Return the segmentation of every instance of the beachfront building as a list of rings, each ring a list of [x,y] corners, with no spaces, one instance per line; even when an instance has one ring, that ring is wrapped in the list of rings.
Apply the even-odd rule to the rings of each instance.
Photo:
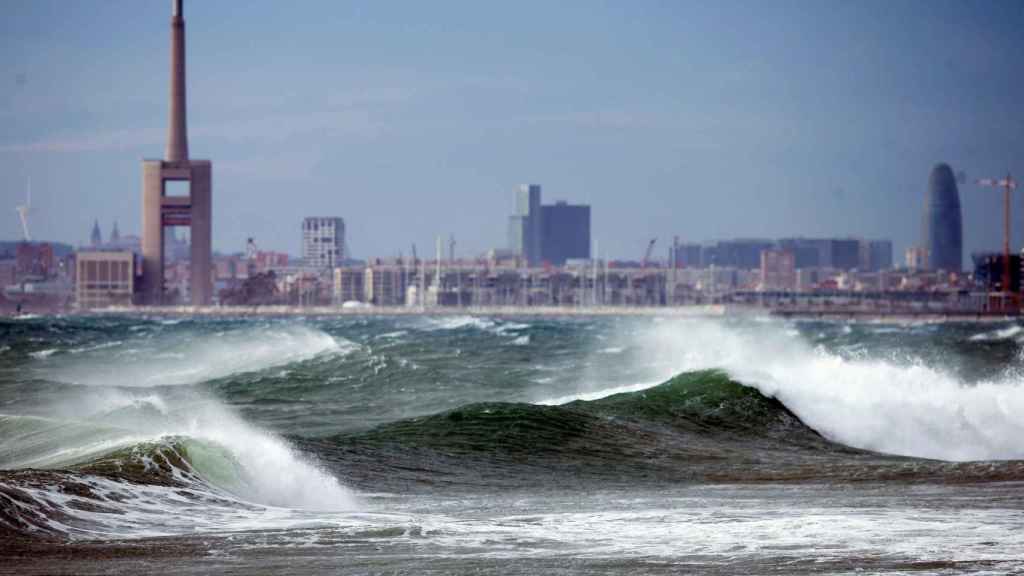
[[[76,255],[76,304],[79,309],[88,309],[112,306],[132,305],[136,286],[136,275],[138,271],[135,255],[129,251],[120,251],[116,252],[106,251],[88,252],[82,251]]]

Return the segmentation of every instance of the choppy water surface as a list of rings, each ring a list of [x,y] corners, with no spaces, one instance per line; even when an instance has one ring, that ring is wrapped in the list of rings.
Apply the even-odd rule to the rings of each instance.
[[[762,573],[766,574],[884,572],[1000,574],[1024,569],[1024,391],[1021,387],[1024,332],[1018,324],[855,324],[719,318],[562,318],[446,316],[253,319],[82,317],[0,320],[0,541],[14,551],[0,573],[114,572],[365,573]]]

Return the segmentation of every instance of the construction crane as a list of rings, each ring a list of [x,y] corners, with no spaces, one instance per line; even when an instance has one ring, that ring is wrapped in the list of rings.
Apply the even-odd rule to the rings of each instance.
[[[1002,179],[978,179],[976,183],[980,186],[999,188],[1003,188],[1004,192],[1004,230],[1003,253],[1003,268],[1002,291],[1009,294],[1011,286],[1010,245],[1011,229],[1011,205],[1010,203],[1011,191],[1015,189],[1017,184],[1009,172],[1006,177]]]
[[[650,260],[657,238],[655,237],[650,240],[647,246],[641,265],[642,269],[646,269]]]
[[[19,216],[23,232],[24,242],[30,242],[31,238],[29,228],[28,216],[31,210],[31,180],[29,177],[27,184],[26,200],[25,204],[16,206],[16,210]]]

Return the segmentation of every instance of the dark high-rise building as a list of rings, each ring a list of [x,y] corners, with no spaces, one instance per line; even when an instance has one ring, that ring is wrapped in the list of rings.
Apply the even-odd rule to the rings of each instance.
[[[991,292],[1003,291],[1004,275],[1004,255],[1000,253],[977,253],[972,255],[974,266],[974,279],[986,287]],[[1022,256],[1018,254],[1010,254],[1010,291],[1016,293],[1020,291],[1021,281]]]
[[[862,268],[866,271],[873,272],[892,268],[893,264],[893,255],[892,240],[880,239],[878,240],[868,240],[863,242],[861,246],[862,254]]]
[[[544,205],[541,209],[542,235],[542,259],[553,265],[560,266],[570,259],[590,259],[590,205],[570,205],[560,200],[553,205]]]
[[[929,268],[938,270],[955,271],[962,271],[962,218],[958,190],[954,174],[949,164],[941,163],[934,167],[930,175],[924,215],[924,226],[923,243],[927,250]]]
[[[825,267],[830,260],[830,252],[826,240],[819,239],[799,238],[783,238],[778,241],[779,248],[794,254],[796,268],[801,269]]]
[[[702,268],[701,260],[702,248],[701,244],[680,243],[675,248],[675,254],[676,266],[680,268]]]
[[[526,260],[532,266],[540,264],[542,257],[542,247],[543,219],[541,207],[541,187],[537,185],[522,185],[516,192],[516,213],[509,218],[509,249]]]
[[[831,239],[829,242],[829,262],[828,266],[840,270],[850,270],[859,268],[861,265],[861,242],[856,239]]]
[[[590,205],[570,205],[565,202],[548,205],[541,205],[541,187],[537,185],[521,185],[516,192],[516,211],[509,219],[508,239],[509,249],[522,258],[531,266],[537,266],[544,262],[561,266],[569,259],[590,259]]]
[[[746,269],[759,269],[761,261],[761,252],[775,247],[775,242],[764,239],[737,239],[720,241],[712,245],[705,246],[702,252],[702,266],[707,267],[713,266]]]

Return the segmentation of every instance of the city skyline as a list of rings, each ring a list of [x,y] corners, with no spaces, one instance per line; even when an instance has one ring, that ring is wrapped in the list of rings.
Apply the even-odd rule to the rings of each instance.
[[[222,158],[216,184],[214,250],[239,253],[251,235],[264,247],[298,253],[301,221],[308,214],[336,214],[346,219],[353,256],[391,256],[453,233],[464,256],[503,246],[511,189],[525,181],[543,184],[548,199],[593,205],[593,238],[600,241],[602,256],[639,260],[650,237],[703,241],[735,237],[848,236],[893,238],[896,255],[921,238],[921,214],[930,166],[945,161],[968,176],[961,188],[965,255],[1000,246],[1001,199],[969,184],[974,178],[1013,169],[1022,136],[1014,102],[1021,94],[1021,81],[998,72],[1012,64],[1011,33],[1023,19],[1020,5],[994,2],[980,10],[953,3],[859,4],[788,4],[789,11],[740,2],[712,8],[691,4],[605,5],[584,12],[563,5],[538,22],[539,4],[518,10],[447,3],[433,12],[417,6],[311,5],[324,16],[300,36],[287,24],[302,16],[273,4],[256,4],[241,14],[230,6],[190,4],[192,73],[189,85],[195,156]],[[1,46],[16,57],[0,68],[8,86],[0,92],[2,194],[0,238],[21,236],[14,205],[22,200],[27,177],[33,181],[33,236],[43,239],[84,244],[95,217],[107,228],[116,219],[125,234],[141,234],[137,160],[161,153],[166,127],[166,78],[162,68],[148,64],[166,61],[166,2],[26,3],[12,5]],[[785,32],[812,22],[817,32],[795,38]],[[519,31],[523,44],[487,43],[488,34],[512,40]],[[439,53],[428,59],[414,49],[426,41]],[[1019,248],[1024,228],[1015,216],[1014,246]],[[267,77],[275,80],[262,92],[254,88]]]

